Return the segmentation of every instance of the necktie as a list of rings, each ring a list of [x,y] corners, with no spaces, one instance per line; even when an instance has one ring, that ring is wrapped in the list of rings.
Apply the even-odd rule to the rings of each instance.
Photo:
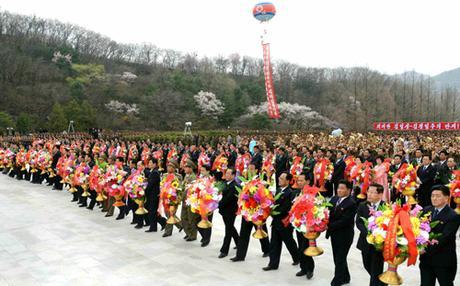
[[[439,213],[439,210],[437,209],[435,209],[433,214],[432,219],[436,218]]]
[[[342,198],[339,198],[338,202],[337,200],[336,208],[338,208],[342,201]]]

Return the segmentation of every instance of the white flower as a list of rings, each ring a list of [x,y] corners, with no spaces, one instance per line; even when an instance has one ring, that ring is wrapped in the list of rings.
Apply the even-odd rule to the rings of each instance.
[[[53,59],[51,60],[55,63],[56,63],[62,60],[70,64],[72,63],[72,56],[70,54],[64,55],[61,54],[60,51],[58,51],[53,54]]]
[[[328,118],[321,115],[317,112],[313,110],[308,106],[302,105],[295,103],[280,102],[278,105],[282,121],[286,121],[287,123],[294,124],[300,127],[307,126],[311,123],[315,123],[320,122],[325,125],[330,126],[336,126],[337,124]],[[268,110],[268,106],[267,102],[261,103],[263,104],[250,106],[247,114],[243,115],[243,117],[250,117],[257,114],[266,114]]]
[[[126,103],[120,102],[116,100],[111,100],[109,103],[105,104],[105,107],[111,111],[118,113],[137,114],[139,113],[139,109],[137,105],[138,104],[131,104],[131,105]]]
[[[408,240],[404,237],[397,237],[397,243],[400,245],[408,245]]]
[[[218,99],[217,99],[216,95],[210,92],[207,92],[201,91],[196,95],[194,95],[195,102],[197,103],[198,107],[203,114],[203,115],[208,116],[209,116],[215,119],[224,112],[225,109],[223,103]]]

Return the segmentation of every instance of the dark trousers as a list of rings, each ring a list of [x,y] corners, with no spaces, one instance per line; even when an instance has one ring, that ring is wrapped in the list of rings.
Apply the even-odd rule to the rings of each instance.
[[[370,245],[370,249],[366,251],[362,251],[362,258],[364,267],[370,276],[370,286],[384,286],[385,284],[378,279],[378,276],[383,273],[384,263],[383,257],[382,253],[377,251],[371,246]]]
[[[425,188],[417,190],[417,200],[419,205],[423,207],[430,206],[431,204],[431,189],[428,189]]]
[[[96,203],[97,203],[96,199],[97,195],[96,191],[92,190],[88,191],[90,192],[90,202],[88,206],[89,209],[93,209]]]
[[[456,274],[457,265],[452,265],[449,267],[441,267],[428,263],[421,262],[419,266],[420,270],[421,278],[421,286],[436,286],[436,279],[440,286],[453,286]]]
[[[284,243],[288,250],[291,255],[293,262],[297,262],[299,260],[298,253],[298,248],[296,243],[293,237],[293,230],[292,226],[284,227],[278,224],[278,221],[277,224],[272,226],[271,232],[270,249],[270,259],[269,266],[274,268],[278,268],[279,266],[282,249],[282,244]]]
[[[166,225],[166,218],[163,217],[158,213],[159,201],[158,199],[151,199],[149,203],[149,199],[148,198],[145,206],[148,212],[148,214],[147,214],[150,226],[149,230],[153,231],[157,231],[157,225],[160,224],[163,229]]]
[[[211,238],[212,231],[212,227],[205,229],[204,229],[198,227],[197,229],[200,234],[202,237],[201,242],[209,242]],[[213,218],[213,213],[212,213],[208,215],[208,219],[211,223]]]
[[[239,236],[234,224],[236,218],[236,214],[226,214],[222,216],[225,226],[225,234],[222,247],[221,246],[220,253],[227,254],[228,254],[232,238],[237,246],[238,242]]]
[[[351,232],[347,233],[342,232],[338,233],[331,233],[331,242],[333,253],[333,258],[335,266],[334,278],[333,279],[331,285],[339,285],[351,282],[350,281],[350,275],[347,262],[347,257],[351,246],[353,241],[353,229]]]
[[[237,252],[236,256],[241,259],[243,259],[246,257],[250,238],[252,229],[257,227],[251,222],[247,222],[244,218],[241,219],[240,236],[237,245]],[[260,240],[260,241],[262,252],[265,254],[270,252],[270,245],[268,237],[266,238]],[[263,230],[268,233],[268,231],[266,226],[265,223],[262,227]]]
[[[32,173],[32,183],[38,184],[41,183],[41,178],[40,171],[35,171],[37,172]]]
[[[304,251],[308,248],[309,244],[307,239],[304,237],[303,233],[296,231],[297,240],[299,248],[299,253],[300,269],[306,273],[309,272],[314,272],[315,263],[314,262],[313,258],[304,254]]]
[[[17,167],[16,170],[16,179],[19,180],[23,180],[24,172],[25,171],[21,171],[21,167]]]
[[[57,174],[54,178],[54,188],[57,190],[62,190],[63,188],[63,184],[61,182],[62,178],[58,175]]]

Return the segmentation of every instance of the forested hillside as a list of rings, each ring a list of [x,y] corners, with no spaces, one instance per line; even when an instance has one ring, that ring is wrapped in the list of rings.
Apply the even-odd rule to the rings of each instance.
[[[214,58],[198,57],[194,54],[162,49],[151,44],[121,44],[95,32],[70,24],[0,11],[0,128],[13,127],[22,132],[28,132],[44,128],[53,131],[61,131],[67,128],[69,120],[74,120],[76,129],[83,130],[92,127],[118,130],[123,129],[177,130],[183,128],[185,121],[192,121],[196,129],[214,129],[231,127],[252,128],[314,128],[335,127],[362,130],[370,127],[372,121],[410,120],[454,120],[458,110],[459,96],[455,89],[436,90],[432,78],[408,72],[402,76],[385,75],[367,68],[337,69],[324,69],[304,67],[276,60],[284,55],[274,55],[274,71],[276,91],[281,108],[283,120],[276,122],[269,121],[264,110],[265,95],[262,60],[235,54]]]

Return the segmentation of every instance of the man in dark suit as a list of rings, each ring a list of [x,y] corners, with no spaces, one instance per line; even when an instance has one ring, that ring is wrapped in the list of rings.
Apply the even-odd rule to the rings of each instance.
[[[357,247],[361,252],[364,267],[370,276],[370,286],[379,286],[386,285],[377,278],[383,272],[384,262],[382,252],[376,250],[373,245],[370,245],[367,241],[368,230],[364,223],[364,219],[368,219],[370,215],[370,210],[379,210],[384,203],[382,199],[384,190],[383,186],[379,184],[371,184],[368,189],[367,194],[367,201],[361,203],[358,207],[356,219],[356,225],[360,233],[357,245]]]
[[[431,189],[435,183],[436,173],[436,169],[431,163],[431,159],[430,155],[424,155],[422,159],[422,165],[418,168],[417,173],[418,180],[420,185],[417,191],[418,203],[423,207],[429,206],[431,204],[430,195]]]
[[[53,170],[55,174],[53,182],[54,186],[53,185],[53,190],[61,190],[63,189],[63,185],[60,182],[62,178],[58,175],[57,174],[57,164],[61,155],[60,148],[60,144],[56,144],[53,148],[53,152],[52,163],[51,167]]]
[[[153,158],[149,160],[148,166],[150,170],[148,178],[148,184],[145,190],[146,202],[145,206],[148,212],[147,216],[150,223],[149,229],[145,232],[157,232],[157,224],[160,224],[162,231],[166,225],[166,219],[158,213],[159,200],[160,188],[160,183],[161,179],[159,170],[158,169],[158,163],[157,159]],[[140,227],[143,222],[142,218],[137,220]]]
[[[274,204],[278,206],[273,210],[277,213],[272,215],[271,235],[270,248],[270,260],[268,265],[262,269],[266,271],[274,270],[278,269],[280,261],[280,257],[282,249],[282,243],[284,243],[291,255],[293,261],[293,265],[299,265],[298,248],[293,237],[293,228],[291,224],[285,226],[282,220],[286,218],[291,208],[294,195],[289,183],[292,179],[292,175],[288,173],[282,173],[279,179],[279,187],[276,192],[277,199]]]
[[[263,157],[261,153],[260,154],[260,149],[258,145],[254,146],[254,154],[251,160],[251,163],[252,165],[253,163],[257,170],[261,170],[262,168],[263,161]]]
[[[390,167],[390,173],[393,175],[389,175],[389,182],[393,181],[392,180],[392,176],[398,172],[401,168],[403,164],[402,161],[402,156],[398,154],[395,154],[393,158],[393,163]],[[404,197],[399,193],[397,192],[395,188],[394,187],[391,191],[391,201],[397,201],[395,200],[404,198],[403,202],[404,200],[405,202],[405,197]]]
[[[448,169],[449,169],[447,165],[448,154],[446,150],[442,150],[439,154],[439,161],[436,166],[437,172],[435,183],[438,184],[447,184],[449,180],[447,176],[448,176]]]
[[[421,149],[419,147],[415,152],[415,156],[411,162],[411,164],[415,167],[422,165],[423,153]]]
[[[313,276],[315,264],[313,258],[304,254],[304,251],[308,248],[309,244],[308,240],[304,237],[304,233],[297,231],[296,230],[296,234],[297,240],[299,253],[300,271],[295,275],[299,277],[306,276],[309,281]],[[303,173],[298,176],[297,180],[297,184],[299,188],[298,190],[295,190],[296,195],[302,195],[302,191],[305,186],[309,185],[313,181],[308,173]]]
[[[235,181],[235,171],[232,169],[227,169],[225,175],[226,184],[222,194],[222,198],[219,204],[219,212],[222,216],[225,226],[225,234],[222,247],[221,246],[219,258],[225,258],[228,254],[232,237],[234,240],[236,246],[239,238],[238,233],[234,225],[236,217],[236,213],[238,209],[238,204],[237,206],[238,198],[237,184]]]
[[[276,178],[278,179],[281,174],[289,170],[288,163],[289,165],[289,158],[284,147],[280,147],[276,156],[275,161],[275,166]]]
[[[456,243],[456,233],[459,227],[460,217],[449,207],[448,202],[450,194],[450,189],[443,185],[437,185],[432,188],[431,195],[431,201],[432,205],[423,209],[424,213],[431,213],[432,222],[439,222],[432,230],[433,233],[441,235],[436,239],[438,243],[428,246],[425,253],[421,254],[419,267],[421,276],[421,286],[435,286],[437,280],[440,286],[453,286],[457,270]]]
[[[331,180],[333,187],[334,191],[334,195],[336,195],[337,190],[339,181],[340,181],[344,179],[344,173],[346,168],[346,164],[344,160],[344,155],[342,151],[338,151],[336,160],[334,163],[334,169]]]
[[[331,286],[337,286],[349,283],[351,279],[348,268],[347,261],[347,256],[353,241],[354,231],[354,219],[357,207],[356,203],[350,195],[352,190],[352,183],[344,180],[339,182],[337,191],[337,195],[331,198],[330,216],[326,238],[331,238],[331,242],[335,267],[335,272],[333,280],[331,282]]]

